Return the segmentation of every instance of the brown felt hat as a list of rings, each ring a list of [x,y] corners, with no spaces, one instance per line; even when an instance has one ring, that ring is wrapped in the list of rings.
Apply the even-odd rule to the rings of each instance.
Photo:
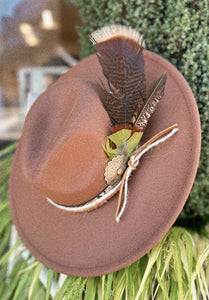
[[[23,132],[15,154],[10,180],[10,201],[12,216],[22,241],[35,257],[46,266],[56,271],[74,276],[96,276],[109,273],[123,268],[137,260],[153,247],[171,227],[181,210],[187,198],[193,183],[198,165],[200,150],[200,123],[195,99],[187,82],[175,67],[163,58],[151,52],[144,50],[146,76],[148,85],[166,70],[167,80],[164,96],[150,120],[143,136],[143,142],[170,125],[178,122],[179,130],[173,137],[146,153],[141,160],[129,183],[128,200],[125,211],[119,223],[114,222],[114,215],[117,204],[117,194],[100,207],[90,212],[76,213],[63,210],[51,204],[46,198],[54,200],[57,204],[78,206],[99,194],[106,186],[104,175],[107,159],[102,146],[110,132],[111,123],[107,113],[101,103],[96,87],[99,78],[103,78],[102,70],[96,55],[91,55],[72,68],[38,98],[27,115]]]

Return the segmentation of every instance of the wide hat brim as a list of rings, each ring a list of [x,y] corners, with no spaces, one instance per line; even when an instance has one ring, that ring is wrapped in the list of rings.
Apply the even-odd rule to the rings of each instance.
[[[195,100],[188,83],[174,66],[160,56],[148,51],[144,51],[147,82],[150,82],[166,71],[168,76],[164,96],[150,120],[143,137],[144,142],[157,133],[175,123],[179,123],[179,131],[167,141],[145,154],[129,182],[128,201],[125,211],[119,224],[113,221],[117,202],[117,194],[101,207],[91,212],[79,213],[73,213],[59,209],[51,204],[26,182],[22,173],[19,154],[21,147],[21,139],[15,154],[10,179],[10,203],[13,220],[22,241],[34,256],[46,266],[58,272],[68,274],[72,276],[97,276],[118,270],[134,262],[146,253],[159,241],[172,225],[182,209],[191,189],[197,169],[200,151],[200,127],[199,116]],[[80,62],[59,79],[81,78],[96,83],[103,74],[95,54]]]

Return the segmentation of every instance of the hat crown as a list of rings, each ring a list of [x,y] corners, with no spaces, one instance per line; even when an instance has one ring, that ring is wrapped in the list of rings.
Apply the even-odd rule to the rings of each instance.
[[[78,205],[84,203],[94,197],[105,187],[104,172],[106,164],[106,157],[102,147],[105,142],[110,123],[109,119],[100,101],[95,87],[87,81],[79,79],[63,80],[61,79],[42,94],[33,106],[27,116],[21,141],[21,162],[24,175],[27,181],[41,194],[59,204],[66,205]]]

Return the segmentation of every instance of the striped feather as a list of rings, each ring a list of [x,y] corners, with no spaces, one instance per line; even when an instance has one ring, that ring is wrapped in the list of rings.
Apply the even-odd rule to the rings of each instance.
[[[149,119],[154,111],[159,101],[163,96],[167,77],[167,75],[168,74],[164,73],[154,82],[150,95],[144,105],[141,111],[139,112],[135,122],[134,126],[138,128],[142,128],[144,129],[147,125],[147,123]]]
[[[107,26],[92,33],[90,38],[97,50],[98,59],[103,70],[103,73],[108,82],[109,90],[105,89],[102,85],[100,86],[101,100],[114,126],[115,125],[124,125],[128,124],[133,114],[137,107],[143,107],[146,96],[146,80],[144,70],[144,60],[142,52],[143,48],[142,45],[142,39],[139,33],[132,28],[120,25],[110,25],[112,26]]]

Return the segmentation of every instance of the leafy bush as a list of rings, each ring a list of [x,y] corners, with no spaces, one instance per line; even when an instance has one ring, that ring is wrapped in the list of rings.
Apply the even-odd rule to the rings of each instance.
[[[95,51],[88,41],[88,34],[98,28],[109,24],[118,23],[130,26],[146,34],[146,48],[163,56],[176,66],[188,81],[195,96],[198,106],[200,115],[202,130],[202,149],[199,167],[194,185],[184,210],[184,215],[200,216],[207,220],[209,219],[209,136],[208,132],[209,124],[209,45],[208,41],[209,37],[209,2],[206,0],[202,1],[188,0],[167,1],[163,0],[149,0],[145,1],[141,0],[103,0],[99,1],[91,0],[76,0],[75,3],[79,9],[83,24],[77,28],[79,34],[82,47],[81,57],[84,57]]]

